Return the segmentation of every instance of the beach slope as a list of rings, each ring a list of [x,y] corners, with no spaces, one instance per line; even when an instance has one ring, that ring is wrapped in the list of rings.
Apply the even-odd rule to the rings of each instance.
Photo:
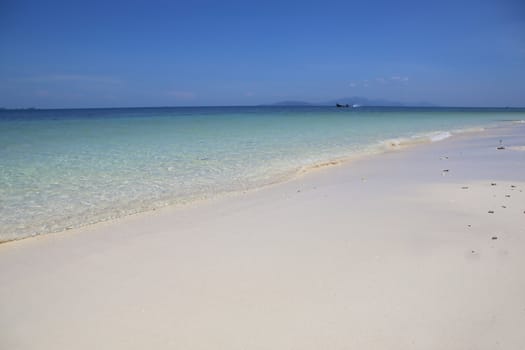
[[[298,179],[256,191],[176,209],[167,208],[85,228],[0,244],[0,349],[302,349],[525,349],[525,126],[518,124],[454,137],[450,139],[309,172]],[[506,149],[497,150],[501,138]]]

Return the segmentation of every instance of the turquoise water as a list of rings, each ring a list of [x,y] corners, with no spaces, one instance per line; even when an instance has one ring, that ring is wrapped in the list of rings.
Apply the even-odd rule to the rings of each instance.
[[[507,121],[525,119],[525,110],[503,109],[395,109],[381,108],[339,109],[328,107],[212,107],[206,108],[169,108],[0,111],[0,241],[63,230],[163,206],[216,196],[222,193],[251,189],[290,178],[306,167],[336,159],[343,159],[359,153],[377,152],[403,140],[438,140],[464,129],[488,126]]]

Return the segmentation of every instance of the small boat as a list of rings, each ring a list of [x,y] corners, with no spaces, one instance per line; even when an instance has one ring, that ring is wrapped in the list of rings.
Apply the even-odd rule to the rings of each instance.
[[[336,103],[336,107],[339,108],[347,108],[350,106],[347,104],[343,105],[343,104]]]

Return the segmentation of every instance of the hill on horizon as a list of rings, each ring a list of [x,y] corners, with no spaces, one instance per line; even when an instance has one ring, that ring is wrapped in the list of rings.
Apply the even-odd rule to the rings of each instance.
[[[311,102],[295,100],[289,100],[281,101],[273,103],[266,105],[277,106],[332,106],[338,104],[347,104],[352,105],[356,104],[362,106],[379,106],[402,107],[436,107],[436,105],[428,102],[406,103],[384,99],[371,99],[363,97],[353,96],[355,97],[347,97],[325,101],[315,103]]]

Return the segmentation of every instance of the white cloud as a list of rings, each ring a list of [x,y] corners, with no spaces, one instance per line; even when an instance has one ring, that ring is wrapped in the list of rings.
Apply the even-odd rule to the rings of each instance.
[[[395,81],[408,81],[408,77],[398,76],[392,76],[390,79],[390,80]]]

